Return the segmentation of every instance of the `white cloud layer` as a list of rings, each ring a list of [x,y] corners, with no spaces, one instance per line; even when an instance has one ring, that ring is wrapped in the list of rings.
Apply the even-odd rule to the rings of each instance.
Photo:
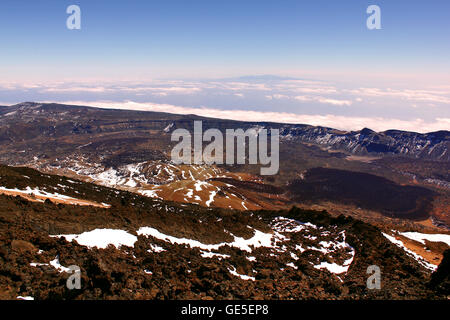
[[[355,117],[335,115],[330,114],[324,115],[308,115],[280,112],[248,111],[249,110],[223,110],[211,108],[193,108],[166,104],[146,103],[141,103],[130,101],[121,102],[99,101],[66,101],[62,103],[77,105],[91,106],[103,108],[164,112],[178,114],[195,114],[200,116],[243,121],[267,121],[283,123],[306,124],[329,127],[344,130],[359,130],[365,127],[371,128],[376,131],[382,131],[393,129],[425,133],[442,130],[446,128],[450,128],[450,118],[436,118],[434,121],[428,122],[422,119],[408,120],[394,119],[378,117]]]
[[[0,79],[0,97],[4,105],[28,101],[78,101],[82,104],[103,105],[128,109],[163,111],[182,114],[191,113],[214,117],[240,120],[271,121],[320,125],[348,130],[369,127],[375,130],[398,129],[423,132],[442,130],[450,130],[450,86],[445,84],[437,85],[410,86],[392,82],[385,86],[363,83],[351,84],[344,79],[340,82],[332,81],[295,79],[273,76],[251,76],[230,79],[120,81],[100,81],[40,83],[15,83]]]

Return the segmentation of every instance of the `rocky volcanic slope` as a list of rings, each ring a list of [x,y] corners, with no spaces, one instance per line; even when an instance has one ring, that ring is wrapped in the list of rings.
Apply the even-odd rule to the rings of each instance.
[[[7,189],[15,188],[20,190],[28,187],[109,204],[108,208],[69,205],[61,203],[30,201],[18,196],[0,195],[0,298],[5,299],[154,299],[441,299],[449,296],[445,264],[430,284],[431,272],[436,268],[404,250],[395,238],[366,223],[343,216],[334,218],[325,212],[294,209],[282,211],[239,211],[168,202],[53,175],[43,174],[29,168],[14,168],[2,166],[0,170],[1,181]],[[369,291],[366,286],[367,267],[371,265],[378,265],[382,271],[382,289]],[[67,269],[71,264],[81,267],[82,285],[81,290],[68,290],[65,285],[68,276]]]

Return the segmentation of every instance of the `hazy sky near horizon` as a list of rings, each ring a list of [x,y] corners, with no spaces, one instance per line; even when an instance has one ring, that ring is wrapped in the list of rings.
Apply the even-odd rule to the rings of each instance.
[[[450,0],[420,1],[416,0],[374,1],[289,0],[273,1],[233,0],[221,1],[179,0],[150,1],[55,0],[39,1],[1,0],[0,5],[0,104],[10,104],[26,101],[80,102],[85,104],[133,108],[183,110],[198,113],[210,112],[222,117],[260,118],[279,112],[282,119],[328,125],[348,129],[359,129],[362,125],[380,130],[396,126],[400,129],[424,131],[450,128]],[[67,30],[66,25],[66,8],[73,3],[81,7],[81,30]],[[376,3],[381,9],[381,30],[368,30],[366,26],[366,7]]]

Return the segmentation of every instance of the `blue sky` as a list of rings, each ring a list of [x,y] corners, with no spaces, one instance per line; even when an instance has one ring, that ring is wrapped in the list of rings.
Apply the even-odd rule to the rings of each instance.
[[[450,1],[423,1],[361,1],[301,0],[283,1],[210,1],[136,1],[67,1],[63,0],[39,1],[1,0],[0,5],[0,73],[0,103],[8,104],[26,100],[49,101],[109,102],[116,105],[126,101],[178,107],[260,112],[282,112],[295,115],[354,117],[370,121],[392,119],[422,125],[424,130],[437,128],[450,129],[450,117]],[[82,15],[82,30],[67,30],[66,25],[66,8],[72,4],[80,5]],[[367,30],[366,25],[366,9],[371,3],[381,7],[382,30]],[[275,80],[267,78],[238,78],[247,75],[267,75],[281,76]],[[228,84],[241,81],[240,91]],[[248,86],[249,81],[254,85],[264,83],[265,89]],[[405,126],[400,121],[391,124]]]

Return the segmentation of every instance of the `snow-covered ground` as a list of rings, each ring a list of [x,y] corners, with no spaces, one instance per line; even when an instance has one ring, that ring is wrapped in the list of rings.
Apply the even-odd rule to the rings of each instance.
[[[47,199],[68,204],[77,205],[92,206],[96,206],[100,207],[109,208],[111,205],[104,203],[99,204],[92,201],[84,200],[64,195],[54,192],[53,193],[42,190],[36,187],[33,189],[29,186],[22,190],[15,188],[11,189],[11,188],[0,187],[0,194],[2,193],[7,194],[20,195],[26,198],[34,197],[33,201],[39,202],[43,202]],[[59,185],[59,187],[63,188],[68,186]]]
[[[253,238],[245,239],[241,237],[237,237],[231,234],[234,238],[234,242],[225,242],[217,244],[205,244],[193,239],[175,237],[162,233],[156,229],[151,227],[142,227],[137,231],[138,235],[151,236],[160,240],[169,241],[175,244],[183,244],[188,245],[192,248],[198,248],[209,251],[214,250],[218,250],[219,248],[227,245],[248,252],[252,251],[251,247],[257,248],[260,247],[275,247],[277,242],[287,239],[282,235],[278,233],[270,234],[272,233],[264,233],[255,229]]]
[[[18,300],[22,300],[33,301],[34,299],[34,297],[28,296],[18,296],[17,298]]]
[[[240,274],[236,272],[236,268],[234,267],[230,268],[232,269],[228,269],[231,274],[240,278],[243,280],[248,280],[255,281],[255,278],[250,276]]]
[[[355,253],[353,249],[351,256],[352,257],[348,259],[341,265],[335,263],[321,262],[321,264],[313,266],[317,269],[322,269],[324,268],[328,270],[328,271],[332,273],[339,274],[348,272],[348,270],[353,261]]]
[[[279,232],[298,232],[306,229],[309,228],[317,229],[317,226],[308,222],[309,223],[304,223],[297,221],[296,220],[283,217],[277,217],[273,220],[272,225],[273,229]]]
[[[0,187],[0,191],[19,193],[36,196],[39,197],[43,197],[62,200],[70,201],[71,200],[80,200],[75,198],[67,196],[57,193],[51,193],[41,190],[37,188],[32,189],[31,187],[27,187],[25,190],[21,190],[16,188],[12,189],[9,189],[4,187]]]
[[[150,249],[147,251],[151,252],[150,251],[158,253],[166,251],[163,247],[153,244],[150,244]]]
[[[53,260],[49,262],[51,263],[48,263],[60,272],[60,273],[64,272],[71,273],[71,270],[68,268],[61,265],[59,261],[59,257],[58,256]]]
[[[422,257],[416,253],[406,247],[401,240],[398,240],[393,236],[383,233],[384,236],[391,242],[397,246],[402,249],[409,255],[412,257],[422,265],[427,268],[433,271],[436,270],[437,266],[428,262]]]
[[[60,235],[52,236],[55,237],[65,237],[69,242],[75,240],[81,245],[90,247],[105,248],[111,244],[118,248],[123,245],[133,247],[135,242],[137,241],[137,237],[123,230],[111,229],[96,229],[94,230],[77,235],[76,234]]]
[[[419,242],[425,245],[425,240],[427,240],[431,242],[443,242],[450,246],[450,235],[446,234],[427,234],[416,232],[399,232],[399,234],[405,237]]]
[[[251,254],[255,248],[267,248],[271,249],[270,256],[275,256],[288,252],[293,261],[287,263],[287,266],[295,269],[298,267],[292,262],[300,259],[297,250],[301,253],[306,250],[300,245],[296,243],[289,253],[288,244],[289,238],[281,233],[289,233],[308,230],[309,229],[322,229],[315,225],[308,223],[304,223],[294,220],[280,217],[275,219],[272,225],[273,231],[268,233],[253,229],[253,236],[248,239],[236,236],[225,230],[225,232],[232,236],[233,240],[229,242],[224,242],[213,244],[206,244],[193,239],[172,236],[164,233],[153,227],[142,227],[137,230],[137,235],[150,236],[169,243],[189,246],[192,248],[200,248],[202,258],[213,258],[226,259],[231,257],[229,255],[216,252],[225,246],[233,247]],[[137,240],[136,236],[124,230],[108,229],[97,229],[80,234],[58,235],[53,237],[64,237],[69,241],[75,240],[81,245],[89,247],[106,248],[110,243],[118,248],[123,245],[133,247]],[[337,241],[321,241],[314,247],[307,246],[307,249],[312,250],[319,251],[326,255],[340,254],[342,252],[346,253],[349,257],[342,265],[326,262],[322,262],[314,267],[318,269],[326,269],[333,273],[339,274],[347,272],[354,259],[355,251],[350,245],[346,243],[345,235],[345,231],[341,231],[337,237]],[[148,251],[159,253],[166,251],[163,247],[152,243]],[[60,269],[59,262],[54,260],[52,264],[55,268]],[[257,260],[253,255],[246,258],[250,261]],[[323,236],[329,236],[329,231],[323,231]],[[234,274],[235,271],[229,270]]]
[[[57,270],[61,273],[64,272],[69,273],[73,272],[68,268],[61,265],[59,261],[59,257],[57,255],[54,260],[53,260],[48,263],[30,263],[30,266],[34,267],[45,266],[51,266]]]

